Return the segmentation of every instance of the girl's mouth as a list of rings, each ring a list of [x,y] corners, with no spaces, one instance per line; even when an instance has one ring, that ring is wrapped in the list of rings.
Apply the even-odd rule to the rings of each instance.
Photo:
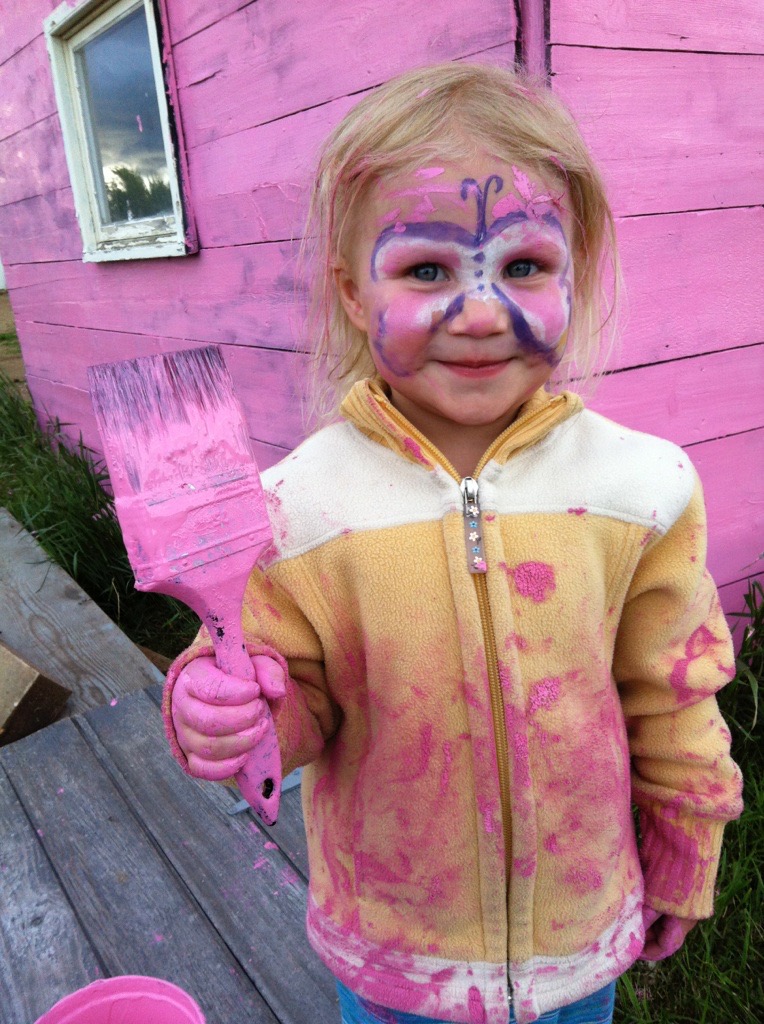
[[[500,361],[475,363],[471,362],[444,362],[440,363],[450,371],[459,375],[474,378],[490,377],[499,374],[507,365],[510,359],[505,359]]]

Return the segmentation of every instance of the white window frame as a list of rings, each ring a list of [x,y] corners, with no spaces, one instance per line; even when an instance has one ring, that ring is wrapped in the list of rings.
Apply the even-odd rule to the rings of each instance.
[[[64,2],[43,22],[51,63],[56,98],[60,117],[66,156],[83,243],[83,261],[96,262],[186,255],[197,248],[188,242],[178,169],[179,160],[173,145],[173,129],[168,108],[154,5],[152,0],[85,0],[73,7]],[[75,63],[74,50],[142,6],[145,11],[172,202],[172,214],[111,224],[102,224],[98,196],[101,185],[96,181],[90,154],[90,136],[85,124],[84,109]]]

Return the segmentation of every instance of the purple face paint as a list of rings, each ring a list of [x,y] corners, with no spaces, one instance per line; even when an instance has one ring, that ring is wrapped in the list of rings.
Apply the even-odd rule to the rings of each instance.
[[[398,222],[379,233],[371,252],[369,272],[372,281],[388,278],[409,263],[436,266],[443,260],[449,261],[449,272],[460,290],[443,305],[443,297],[429,298],[431,334],[461,313],[468,295],[485,300],[498,300],[508,313],[511,326],[520,347],[530,355],[539,356],[553,366],[560,360],[559,345],[567,330],[571,311],[570,260],[563,227],[552,211],[540,212],[534,207],[550,201],[549,195],[539,194],[526,175],[514,168],[516,184],[530,203],[530,214],[510,192],[498,200],[493,208],[494,218],[489,225],[487,218],[488,201],[491,194],[500,195],[504,184],[501,175],[489,175],[482,184],[473,178],[463,178],[459,191],[462,201],[475,200],[476,212],[474,232],[453,221],[439,220]],[[549,246],[550,238],[555,261],[562,264],[554,289],[547,289],[543,295],[530,293],[525,284],[514,284],[506,277],[505,268],[514,247],[521,257],[528,252],[525,262],[534,269],[541,258],[535,251]],[[378,333],[375,348],[388,365],[383,342]],[[483,279],[487,274],[492,279],[490,290]],[[423,204],[421,200],[413,212],[422,212]],[[480,267],[466,273],[468,263]]]

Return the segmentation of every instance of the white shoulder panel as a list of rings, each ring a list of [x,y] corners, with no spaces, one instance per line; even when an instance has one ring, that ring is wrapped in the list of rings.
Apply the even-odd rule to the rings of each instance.
[[[277,551],[280,558],[295,557],[345,532],[390,527],[408,523],[438,520],[447,512],[460,508],[459,485],[443,470],[431,471],[406,459],[367,437],[346,421],[328,427],[309,438],[284,460],[263,473],[262,478]]]
[[[682,449],[668,441],[623,427],[592,411],[584,410],[555,428],[537,444],[508,461],[507,466],[489,465],[481,476],[483,484],[483,506],[490,505],[500,513],[585,511],[651,527],[661,532],[667,531],[687,507],[696,483],[696,474],[688,457]]]

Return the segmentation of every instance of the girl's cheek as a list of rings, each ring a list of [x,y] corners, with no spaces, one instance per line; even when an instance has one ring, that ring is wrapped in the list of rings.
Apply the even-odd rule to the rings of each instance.
[[[409,295],[396,297],[387,303],[381,303],[376,307],[373,322],[375,326],[374,336],[370,339],[378,367],[384,376],[383,367],[398,376],[405,376],[416,371],[420,365],[430,340],[433,322],[438,320],[438,312],[444,305],[443,300]]]
[[[570,321],[570,309],[569,288],[556,282],[548,288],[538,293],[523,292],[519,289],[508,289],[513,300],[520,307],[540,344],[550,350],[555,348],[569,327]]]

